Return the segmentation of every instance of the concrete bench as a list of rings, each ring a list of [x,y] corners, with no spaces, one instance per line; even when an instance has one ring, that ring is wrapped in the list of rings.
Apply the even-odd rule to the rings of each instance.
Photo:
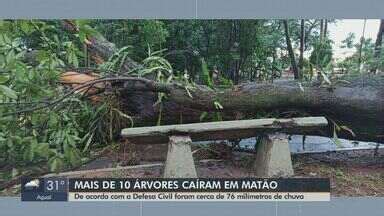
[[[158,126],[130,128],[123,129],[121,133],[122,137],[129,139],[132,143],[149,144],[153,144],[168,143],[168,150],[164,173],[164,177],[185,178],[193,178],[197,177],[196,169],[194,163],[191,150],[192,141],[224,140],[254,137],[258,135],[262,135],[262,140],[256,151],[254,166],[255,175],[262,177],[280,177],[293,175],[293,171],[290,152],[288,142],[287,133],[298,133],[298,134],[320,129],[329,125],[325,117],[305,117],[303,118],[277,119],[273,118],[263,119],[214,122]]]

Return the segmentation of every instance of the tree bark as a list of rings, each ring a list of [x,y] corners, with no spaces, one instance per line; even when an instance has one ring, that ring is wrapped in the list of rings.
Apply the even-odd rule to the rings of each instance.
[[[297,65],[295,58],[294,52],[293,50],[291,41],[289,33],[288,21],[286,20],[283,21],[284,27],[286,40],[287,46],[288,51],[292,67],[293,72],[294,74],[294,78],[296,79],[300,79],[299,71]]]
[[[300,72],[302,73],[304,65],[304,55],[305,39],[305,20],[303,19],[301,20],[301,24],[300,41],[300,57],[299,62]]]
[[[340,131],[339,137],[361,140],[376,141],[383,141],[384,135],[384,118],[381,116],[384,111],[384,87],[384,77],[377,77],[369,79],[365,78],[351,82],[351,85],[341,85],[330,88],[313,85],[308,85],[301,88],[297,82],[289,82],[283,81],[279,82],[258,84],[259,83],[251,83],[235,86],[234,88],[222,91],[215,91],[204,88],[197,88],[191,92],[192,98],[188,96],[184,88],[176,87],[171,88],[168,94],[168,99],[163,105],[163,119],[168,123],[173,122],[177,122],[176,118],[182,115],[184,122],[198,122],[202,111],[214,112],[218,111],[215,107],[214,102],[219,102],[224,108],[218,112],[221,112],[225,119],[235,119],[242,115],[246,118],[251,118],[262,111],[278,111],[281,113],[289,111],[303,111],[311,115],[324,115],[341,126],[346,126],[354,131],[355,137],[347,130]],[[332,135],[332,128],[323,135]]]
[[[324,26],[324,21],[322,18],[320,21],[320,43],[322,43],[324,35],[324,30],[323,32]]]
[[[324,23],[323,36],[325,40],[327,38],[328,24],[328,20],[326,19],[325,18]]]

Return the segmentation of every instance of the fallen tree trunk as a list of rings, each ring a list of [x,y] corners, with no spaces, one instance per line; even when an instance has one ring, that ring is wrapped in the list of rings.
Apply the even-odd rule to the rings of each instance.
[[[90,54],[92,59],[98,64],[99,64],[107,60],[114,54],[118,51],[117,47],[112,43],[107,40],[101,35],[95,36],[88,36],[85,42],[87,49]],[[141,68],[142,66],[133,60],[129,57],[126,57],[121,69],[122,73],[127,72]],[[79,29],[73,21],[69,20],[62,20],[62,25],[65,30],[74,34],[78,33]]]
[[[271,112],[278,111],[281,113],[289,111],[303,111],[311,115],[325,115],[333,122],[337,124],[336,128],[341,127],[341,130],[337,132],[338,137],[368,141],[383,141],[384,135],[384,119],[382,116],[384,112],[384,87],[383,77],[372,77],[363,84],[357,81],[352,84],[329,87],[323,87],[312,85],[302,87],[296,82],[280,82],[265,84],[251,83],[235,86],[230,89],[220,91],[216,91],[199,86],[190,91],[191,97],[184,88],[174,85],[168,87],[167,95],[167,99],[162,106],[162,116],[164,123],[180,123],[182,118],[183,123],[188,122],[198,122],[200,116],[203,111],[212,112],[220,112],[227,119],[256,118],[257,114],[263,111]],[[152,106],[154,101],[150,103],[147,102],[134,105],[139,108],[135,114],[148,122],[153,122],[160,115],[159,111],[159,107]],[[325,136],[333,136],[333,126],[327,131],[323,131]],[[132,94],[140,95],[140,92],[130,91],[126,95],[128,99]],[[223,108],[218,110],[214,102],[219,102]],[[130,106],[127,106],[129,112],[131,112]]]
[[[309,84],[303,86],[294,81],[289,81],[270,83],[247,83],[223,90],[215,90],[198,85],[188,91],[179,84],[163,84],[140,78],[121,78],[105,79],[109,82],[113,81],[118,83],[111,86],[120,86],[120,96],[123,101],[121,109],[129,115],[134,116],[136,126],[153,125],[161,115],[161,124],[171,124],[199,122],[204,111],[212,114],[220,113],[224,120],[259,118],[261,112],[275,112],[280,113],[279,117],[293,117],[285,114],[292,112],[297,112],[292,116],[325,115],[330,121],[330,128],[316,132],[312,131],[308,134],[318,134],[328,136],[334,136],[335,127],[341,129],[337,131],[337,137],[367,141],[375,141],[382,142],[384,137],[384,119],[382,115],[384,108],[384,77],[377,76],[369,78],[358,79],[350,83],[326,87]],[[161,105],[154,106],[159,91],[168,95]],[[218,109],[218,104],[223,107]],[[209,121],[213,119],[205,118]]]

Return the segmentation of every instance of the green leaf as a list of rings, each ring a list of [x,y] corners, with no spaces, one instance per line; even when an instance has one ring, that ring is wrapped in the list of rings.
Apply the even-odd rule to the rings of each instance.
[[[48,121],[48,123],[49,127],[54,128],[59,122],[58,118],[60,117],[56,114],[54,113],[52,113],[48,116],[50,117]]]
[[[20,26],[21,30],[25,32],[27,34],[29,34],[34,31],[33,27],[26,21],[20,21]]]
[[[130,121],[131,127],[135,126],[134,125],[134,123],[132,117],[126,114],[115,108],[111,109],[115,111],[122,117],[125,118]]]
[[[217,110],[222,110],[223,108],[223,107],[218,101],[214,101],[214,105]]]
[[[59,173],[57,172],[61,171],[64,166],[64,162],[63,161],[60,157],[56,156],[52,158],[48,161],[48,162],[51,173],[52,172]]]
[[[17,99],[17,95],[15,91],[4,85],[0,85],[0,92],[6,96],[13,99]]]
[[[87,135],[83,138],[88,138],[88,139],[84,147],[82,152],[86,152],[88,149],[93,139],[93,137],[95,133],[89,134],[91,133],[87,133]]]
[[[215,112],[214,119],[214,121],[222,121],[222,117],[221,113],[217,112]]]
[[[186,86],[185,85],[185,89],[187,93],[190,98],[194,98],[193,97],[190,91],[189,90],[190,87]]]
[[[324,72],[320,71],[321,76],[322,74],[323,79],[327,84],[331,85],[331,82],[328,77]]]
[[[24,151],[23,158],[26,162],[27,161],[32,162],[34,159],[34,152],[32,148],[30,147],[29,147]]]
[[[338,137],[337,134],[337,129],[338,131],[336,124],[335,124],[333,132],[333,140],[336,146],[341,147],[341,142]]]
[[[79,166],[81,163],[81,159],[80,152],[75,148],[67,148],[67,149],[64,154],[65,157],[71,165],[73,167]]]
[[[27,147],[24,151],[23,155],[23,159],[30,162],[33,162],[36,157],[35,158],[36,154],[35,156],[35,150],[38,144],[37,143],[35,139],[32,140],[28,143],[26,143]]]
[[[20,175],[20,170],[16,169],[18,168],[13,168],[12,171],[11,175],[13,176],[11,177],[15,177]]]
[[[0,84],[3,84],[9,80],[9,76],[0,76]]]
[[[35,148],[34,150],[37,155],[44,158],[49,158],[53,152],[52,151],[49,147],[49,143],[39,143]]]
[[[202,121],[203,121],[208,114],[208,112],[203,112],[200,116],[199,118],[201,122]]]
[[[203,74],[201,74],[204,84],[211,88],[213,88],[213,82],[208,69],[207,63],[205,62],[204,58],[202,58],[200,59],[201,63],[201,73]]]

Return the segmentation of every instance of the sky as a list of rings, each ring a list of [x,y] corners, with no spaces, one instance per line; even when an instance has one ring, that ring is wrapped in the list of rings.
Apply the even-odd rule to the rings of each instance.
[[[333,55],[336,60],[340,60],[344,58],[353,54],[354,49],[340,48],[342,41],[346,39],[349,33],[351,32],[355,34],[355,43],[357,43],[362,35],[364,23],[364,19],[345,19],[343,20],[337,20],[337,22],[329,24],[328,28],[329,30],[329,36],[332,41],[334,41],[333,48]],[[380,21],[379,19],[367,19],[365,31],[364,35],[366,39],[371,38],[375,41],[378,30],[379,29]]]

